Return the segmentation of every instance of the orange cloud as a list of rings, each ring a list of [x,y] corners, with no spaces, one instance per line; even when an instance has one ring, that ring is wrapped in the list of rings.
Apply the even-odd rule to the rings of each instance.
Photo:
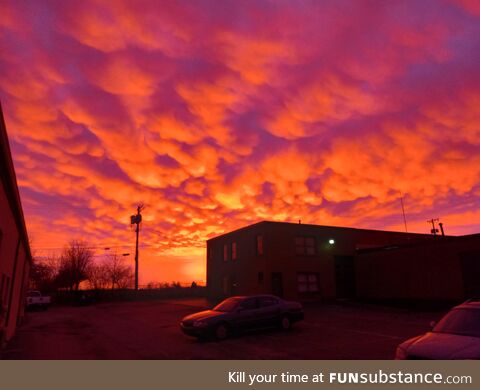
[[[480,205],[480,131],[480,89],[479,66],[480,30],[475,2],[463,1],[443,2],[430,6],[407,1],[385,5],[360,2],[233,2],[221,7],[206,1],[128,2],[91,0],[84,2],[3,2],[0,6],[0,92],[29,231],[40,254],[58,251],[71,238],[88,240],[101,258],[104,246],[132,252],[133,236],[128,220],[140,201],[146,205],[141,233],[142,282],[203,279],[205,239],[262,219],[376,228],[403,229],[398,197],[403,196],[411,230],[427,232],[426,219],[440,216],[450,234],[477,232],[480,225],[476,211]]]

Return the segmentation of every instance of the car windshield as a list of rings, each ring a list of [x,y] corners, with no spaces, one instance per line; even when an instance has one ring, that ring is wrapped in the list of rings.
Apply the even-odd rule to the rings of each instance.
[[[456,334],[476,337],[480,337],[480,310],[476,309],[454,309],[442,318],[434,328],[432,332]]]
[[[234,311],[242,300],[241,298],[228,298],[213,308],[214,311],[227,312],[229,312]]]

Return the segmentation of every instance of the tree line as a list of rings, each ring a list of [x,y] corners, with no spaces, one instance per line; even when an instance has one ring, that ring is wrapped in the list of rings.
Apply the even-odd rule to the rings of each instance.
[[[34,259],[30,275],[32,288],[44,291],[66,290],[73,291],[77,291],[84,286],[88,288],[97,290],[110,289],[120,289],[132,287],[134,282],[134,274],[131,266],[125,263],[125,258],[114,253],[108,253],[102,261],[94,261],[94,253],[83,241],[72,240],[64,249],[59,256],[51,257],[42,260]]]

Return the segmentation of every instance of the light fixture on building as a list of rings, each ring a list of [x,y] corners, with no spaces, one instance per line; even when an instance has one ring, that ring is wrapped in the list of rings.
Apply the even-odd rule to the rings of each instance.
[[[335,240],[333,239],[329,239],[329,241],[328,241],[330,245],[334,245],[335,244]]]

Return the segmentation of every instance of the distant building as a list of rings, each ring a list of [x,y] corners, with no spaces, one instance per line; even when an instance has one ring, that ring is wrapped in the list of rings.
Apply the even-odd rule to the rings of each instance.
[[[31,254],[18,189],[2,111],[0,106],[0,177],[1,181],[0,190],[0,347],[14,335],[17,324],[22,320],[24,313],[25,292],[28,282],[29,272],[31,264]]]
[[[207,286],[210,297],[215,299],[238,294],[270,293],[290,299],[306,300],[313,299],[357,298],[357,284],[364,290],[365,286],[363,279],[369,276],[359,274],[356,259],[357,252],[362,249],[428,241],[435,239],[432,235],[325,226],[264,221],[218,236],[207,241]]]
[[[356,284],[358,297],[367,300],[398,301],[433,301],[452,302],[464,300],[470,298],[480,298],[480,234],[444,237],[438,236],[432,241],[394,245],[380,248],[360,250],[357,255],[356,260],[357,279]]]

